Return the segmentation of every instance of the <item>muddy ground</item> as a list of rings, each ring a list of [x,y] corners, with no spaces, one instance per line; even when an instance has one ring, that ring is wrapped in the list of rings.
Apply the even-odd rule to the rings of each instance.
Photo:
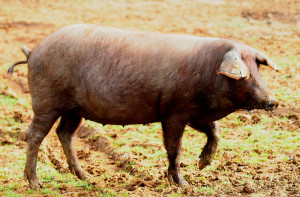
[[[15,61],[25,59],[19,49],[22,44],[32,48],[48,35],[63,26],[79,23],[91,23],[122,27],[128,29],[151,31],[167,33],[180,33],[206,37],[220,37],[238,40],[262,51],[272,58],[282,69],[282,73],[276,73],[266,68],[262,68],[261,75],[270,89],[275,90],[275,94],[281,102],[280,107],[273,113],[267,113],[258,111],[253,115],[249,115],[243,112],[238,112],[237,118],[244,124],[264,124],[264,129],[269,130],[276,129],[293,132],[294,138],[299,139],[299,123],[300,107],[299,99],[300,89],[300,1],[296,0],[276,1],[267,0],[262,2],[257,0],[244,1],[222,0],[165,1],[161,0],[151,1],[130,0],[126,1],[98,1],[94,0],[80,1],[59,1],[28,0],[12,1],[0,0],[0,75],[1,95],[8,95],[13,98],[23,99],[30,104],[30,96],[26,78],[27,74],[26,66],[21,66],[17,68],[12,78],[8,79],[6,69]],[[269,196],[299,196],[300,172],[300,145],[298,140],[295,150],[286,151],[289,159],[285,161],[277,158],[270,153],[266,161],[251,164],[233,158],[247,158],[250,154],[246,151],[242,152],[239,148],[230,150],[236,152],[233,156],[226,149],[218,150],[220,156],[215,164],[215,170],[200,171],[186,166],[195,165],[195,161],[183,160],[182,169],[191,186],[183,189],[168,185],[166,174],[167,161],[164,157],[154,161],[145,153],[138,152],[124,153],[116,150],[117,145],[114,140],[126,140],[126,133],[140,130],[140,127],[127,126],[117,131],[114,127],[106,126],[100,131],[92,127],[90,122],[84,122],[78,131],[75,143],[79,158],[84,168],[96,181],[91,181],[92,188],[89,192],[83,187],[72,187],[64,183],[55,191],[65,196],[105,195],[109,193],[115,195],[155,196],[180,195],[205,196],[209,195],[220,196],[237,196],[246,195]],[[21,103],[11,106],[0,105],[2,119],[11,116],[22,124],[13,131],[7,128],[12,124],[8,121],[2,121],[0,128],[0,137],[1,145],[13,145],[15,152],[25,153],[26,145],[24,133],[33,115],[30,107]],[[38,162],[52,163],[53,168],[63,174],[69,172],[58,139],[52,130],[43,143]],[[132,147],[138,146],[151,149],[153,152],[164,149],[162,143],[152,143],[147,140],[130,140],[125,146]],[[15,193],[28,195],[28,183],[20,180],[20,187],[15,189]],[[238,134],[230,132],[223,136],[227,139],[233,138],[246,139],[251,133]],[[222,128],[234,128],[238,125],[228,119],[221,122]],[[7,185],[14,181],[8,177],[1,177],[0,185]],[[157,133],[153,136],[162,139],[160,133],[161,129],[152,124],[145,128],[155,128]],[[8,159],[4,152],[0,152],[0,159],[4,166]],[[262,122],[261,112],[268,118],[274,118],[273,122]],[[200,190],[195,188],[201,188],[215,187],[212,191]],[[242,184],[240,180],[248,176],[252,177]],[[150,171],[144,170],[149,165],[155,165]],[[257,154],[264,154],[264,150],[256,149]],[[203,177],[192,182],[192,177]],[[35,193],[35,195],[52,195],[48,194]],[[194,133],[188,133],[189,137],[193,137]],[[7,170],[12,171],[11,167],[7,165]],[[103,178],[103,174],[109,175]],[[200,142],[204,145],[205,140]]]

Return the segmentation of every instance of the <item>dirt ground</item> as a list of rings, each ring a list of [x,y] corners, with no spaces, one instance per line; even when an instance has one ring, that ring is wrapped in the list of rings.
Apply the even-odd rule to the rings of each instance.
[[[211,0],[173,1],[163,0],[147,1],[130,0],[98,1],[94,0],[78,1],[64,1],[26,0],[12,1],[0,0],[0,85],[8,87],[1,89],[1,95],[9,95],[14,98],[23,98],[30,103],[30,96],[26,78],[27,74],[26,66],[17,67],[12,78],[8,79],[6,71],[10,64],[16,61],[25,59],[20,50],[20,46],[25,45],[31,49],[48,35],[64,26],[79,23],[90,23],[121,27],[129,29],[170,33],[190,34],[205,37],[222,37],[240,41],[262,51],[283,67],[281,73],[276,73],[266,68],[262,68],[261,74],[271,90],[279,90],[274,93],[281,99],[281,106],[273,113],[266,113],[267,117],[282,118],[287,118],[276,125],[281,129],[297,133],[299,139],[300,115],[300,105],[299,101],[300,89],[300,0],[269,0],[263,1],[255,0],[245,1],[223,0]],[[155,166],[156,170],[149,173],[140,172],[139,167],[144,169],[147,164],[144,160],[150,156],[142,153],[123,154],[115,150],[113,143],[114,138],[125,138],[116,131],[107,126],[101,134],[84,122],[78,131],[75,144],[78,155],[84,169],[93,177],[99,177],[106,173],[111,174],[100,182],[93,182],[94,188],[100,188],[103,194],[109,193],[107,188],[111,188],[115,194],[121,193],[136,196],[160,196],[173,195],[206,196],[211,194],[196,190],[193,186],[198,185],[205,187],[209,185],[217,186],[213,193],[214,196],[241,196],[245,195],[270,196],[300,196],[299,188],[300,180],[300,145],[292,152],[289,160],[285,162],[270,158],[271,162],[252,164],[232,161],[232,155],[226,153],[222,149],[223,156],[218,167],[219,171],[206,171],[201,173],[192,169],[185,169],[187,178],[200,175],[204,178],[191,183],[190,187],[180,189],[175,186],[157,187],[167,182],[166,171],[166,159],[160,159]],[[14,143],[16,152],[24,153],[26,148],[24,132],[33,116],[30,106],[17,105],[12,107],[0,106],[3,116],[10,115],[26,125],[13,132],[7,131],[7,125],[3,124],[0,128],[0,140],[2,145]],[[45,141],[40,156],[40,162],[50,161],[59,172],[68,172],[64,156],[55,132],[51,132]],[[83,188],[70,187],[62,184],[58,193],[68,196],[96,196],[100,194],[98,190],[87,191]],[[131,147],[138,146],[149,147],[153,150],[164,149],[163,145],[151,144],[146,140],[141,141],[132,141],[126,145]],[[255,116],[250,116],[241,111],[239,119],[249,124],[255,124],[261,117],[259,113]],[[21,188],[16,189],[18,193],[28,194],[28,183],[22,182]],[[251,175],[252,181],[245,184],[240,184],[240,180],[247,174]],[[229,128],[237,126],[229,120],[221,123],[222,128]],[[138,128],[128,126],[121,130],[122,134]],[[0,185],[8,184],[10,180],[0,179]],[[142,173],[143,180],[136,178],[135,173]],[[9,133],[9,137],[17,136],[17,140],[13,141],[4,133]],[[6,156],[0,153],[0,160],[5,162]],[[271,129],[273,125],[265,122],[266,128]],[[243,153],[238,157],[247,157],[247,151]],[[281,87],[285,87],[289,90],[284,94]],[[224,184],[225,179],[230,180],[230,184]],[[183,168],[188,164],[182,163]],[[127,173],[119,172],[124,169]],[[239,136],[243,140],[246,136]]]

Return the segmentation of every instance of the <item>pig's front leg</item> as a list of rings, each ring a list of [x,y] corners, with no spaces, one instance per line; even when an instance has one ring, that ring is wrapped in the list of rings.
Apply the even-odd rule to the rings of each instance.
[[[182,137],[186,123],[181,123],[180,120],[179,120],[174,117],[170,117],[162,121],[163,134],[164,138],[165,149],[166,147],[169,162],[168,175],[168,179],[171,185],[173,179],[173,181],[180,187],[182,187],[189,184],[184,180],[184,179],[181,174],[180,169],[180,156],[182,141]]]
[[[208,123],[206,123],[206,124],[194,122],[189,123],[188,125],[197,130],[201,132],[204,132],[207,136],[207,142],[200,156],[198,157],[200,158],[199,163],[199,169],[201,170],[205,168],[206,166],[210,164],[216,152],[218,143],[220,138],[219,127],[219,123],[216,121]]]

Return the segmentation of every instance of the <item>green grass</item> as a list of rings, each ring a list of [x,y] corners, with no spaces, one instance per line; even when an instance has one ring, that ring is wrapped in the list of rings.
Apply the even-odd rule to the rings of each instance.
[[[297,68],[299,69],[300,65],[299,63],[300,61],[300,55],[291,55],[287,56],[273,57],[274,61],[281,69],[292,68],[292,69]],[[293,74],[292,72],[291,74]]]
[[[237,149],[244,152],[249,150],[250,154],[250,157],[244,158],[242,162],[251,163],[256,163],[259,161],[265,161],[269,155],[268,153],[272,152],[277,155],[287,157],[281,150],[285,148],[285,151],[290,152],[297,148],[300,144],[299,140],[300,136],[295,132],[284,130],[279,129],[277,124],[282,121],[282,122],[286,121],[286,117],[278,120],[267,116],[263,114],[260,124],[239,124],[235,131],[227,128],[227,132],[235,132],[241,135],[246,137],[235,139],[226,139],[226,134],[221,137],[219,148],[222,149]],[[229,121],[239,122],[236,114],[232,114],[228,117]],[[252,151],[257,150],[257,149],[262,151],[262,153],[258,154]],[[249,136],[246,135],[251,131],[253,133]],[[267,126],[266,123],[273,123]],[[221,122],[225,122],[228,120],[223,120]],[[271,126],[271,128],[268,127]]]
[[[283,70],[289,69],[287,74],[281,74],[280,76],[281,80],[286,81],[289,83],[294,83],[298,81],[295,79],[299,79],[300,75],[299,74],[300,66],[299,61],[300,63],[300,55],[294,55],[296,56],[289,55],[291,56],[281,57],[274,57],[274,62],[276,62],[282,71]],[[291,87],[284,85],[286,86],[281,86],[278,88],[272,90],[272,91],[277,98],[282,101],[291,101],[295,103],[295,104],[300,101],[300,92],[294,89],[291,89]]]
[[[8,95],[4,95],[0,94],[0,105],[7,106],[13,106],[17,104],[19,104],[25,108],[31,108],[31,107],[27,101],[26,99],[22,98],[13,98],[12,96]],[[2,89],[7,89],[4,87],[6,86],[2,87]]]
[[[14,135],[15,131],[20,130],[20,128],[24,132],[28,126],[27,124],[18,122],[13,118],[12,113],[7,113],[3,114],[4,111],[0,112],[1,117],[0,121],[0,125],[5,125],[3,132],[9,132],[9,136],[12,136],[13,139],[12,144],[0,144],[1,161],[6,161],[4,162],[0,162],[0,180],[15,180],[4,184],[0,186],[0,196],[25,196],[26,194],[18,192],[23,190],[24,186],[28,185],[28,182],[23,180],[23,172],[25,164],[26,154],[26,149],[22,149],[16,146],[14,143],[16,140],[18,133]],[[58,189],[62,183],[69,187],[85,188],[86,191],[94,190],[94,186],[85,181],[78,180],[74,175],[65,173],[60,173],[53,167],[51,163],[47,162],[42,162],[39,160],[37,164],[37,174],[44,186],[44,188],[39,191],[29,190],[27,191],[27,195],[34,194],[38,195],[39,194],[52,195],[59,196],[60,194]],[[8,95],[0,95],[0,105],[5,106],[12,111],[16,108],[20,108],[20,106],[26,108],[27,104],[26,100],[22,99],[15,99]],[[2,86],[3,89],[6,88]]]
[[[0,105],[7,106],[12,106],[17,104],[18,100],[19,99],[16,99],[8,95],[1,95],[0,93]],[[1,88],[5,89],[7,88],[3,87]]]

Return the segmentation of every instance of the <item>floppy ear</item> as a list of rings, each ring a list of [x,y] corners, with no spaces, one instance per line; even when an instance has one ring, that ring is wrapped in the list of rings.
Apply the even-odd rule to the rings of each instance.
[[[223,74],[231,78],[238,80],[244,78],[244,79],[248,79],[250,75],[249,69],[248,68],[244,62],[242,61],[239,53],[235,51],[230,51],[225,54],[219,70],[219,73]]]
[[[255,53],[256,58],[256,62],[259,64],[261,64],[265,65],[278,72],[280,72],[280,71],[276,64],[273,63],[267,56],[256,50],[256,55]]]

